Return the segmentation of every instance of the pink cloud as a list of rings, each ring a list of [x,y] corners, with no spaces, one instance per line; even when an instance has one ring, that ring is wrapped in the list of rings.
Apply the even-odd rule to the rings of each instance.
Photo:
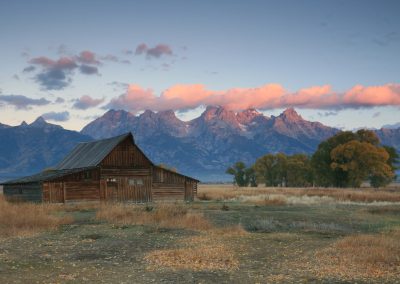
[[[345,94],[343,98],[343,102],[348,105],[361,106],[374,106],[395,105],[400,106],[400,84],[388,84],[381,86],[375,86],[365,87],[360,85],[356,85]]]
[[[82,63],[88,64],[99,65],[100,63],[96,58],[96,54],[93,52],[86,50],[84,51],[83,51],[77,56],[77,60]]]
[[[193,109],[200,106],[209,105],[221,105],[234,110],[241,110],[249,108],[257,108],[263,110],[277,108],[295,107],[313,109],[335,109],[365,107],[380,106],[400,106],[400,85],[396,84],[390,84],[373,87],[356,86],[343,93],[334,92],[330,85],[318,86],[314,86],[309,88],[301,89],[295,92],[289,92],[278,84],[269,84],[255,88],[235,88],[224,91],[217,91],[207,90],[204,85],[198,84],[193,85],[175,85],[164,91],[160,96],[156,96],[151,89],[144,89],[137,85],[129,85],[127,92],[119,97],[112,99],[106,107],[109,108],[126,109],[133,112],[149,109],[156,111],[172,109],[177,110]]]
[[[142,43],[138,45],[135,51],[135,54],[138,55],[142,54],[147,52],[148,48],[146,44]]]
[[[40,65],[44,68],[51,69],[59,69],[70,70],[74,69],[78,67],[76,63],[72,58],[66,57],[62,57],[57,60],[53,60],[49,58],[43,56],[41,57],[34,58],[30,60],[30,63]]]
[[[135,53],[136,55],[140,55],[145,54],[148,59],[151,58],[159,58],[164,55],[172,55],[173,53],[171,47],[165,44],[159,44],[151,48],[146,45],[145,43],[142,43],[137,46]]]

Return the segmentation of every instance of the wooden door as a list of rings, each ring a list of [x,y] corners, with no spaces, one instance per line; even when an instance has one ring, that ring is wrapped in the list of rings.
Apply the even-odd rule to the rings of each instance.
[[[151,201],[151,177],[149,176],[132,176],[127,178],[126,177],[125,184],[126,188],[124,196],[124,200],[127,200],[141,203],[142,202],[147,202]]]
[[[185,192],[184,199],[187,201],[193,201],[194,198],[193,193],[193,183],[189,181],[185,181]]]
[[[46,201],[52,203],[61,203],[65,202],[64,197],[64,190],[63,183],[61,182],[48,182],[43,184],[43,189],[44,201]]]
[[[107,181],[106,192],[107,201],[108,200],[113,201],[117,201],[119,200],[118,187],[118,182],[116,181]]]

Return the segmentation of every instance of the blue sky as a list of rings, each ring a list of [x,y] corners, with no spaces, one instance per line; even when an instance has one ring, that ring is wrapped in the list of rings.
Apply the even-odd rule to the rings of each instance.
[[[347,129],[362,127],[376,127],[399,122],[400,88],[399,84],[400,48],[400,1],[137,1],[40,1],[0,1],[0,26],[2,63],[0,67],[0,122],[17,126],[23,120],[30,122],[43,113],[51,121],[70,129],[80,130],[84,125],[110,108],[121,108],[137,113],[146,108],[157,110],[172,108],[185,120],[197,115],[208,103],[222,104],[237,110],[253,106],[269,114],[277,114],[286,107],[294,106],[304,118]]]

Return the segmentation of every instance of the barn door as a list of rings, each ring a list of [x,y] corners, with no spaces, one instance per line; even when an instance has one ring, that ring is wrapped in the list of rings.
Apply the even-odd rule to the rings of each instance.
[[[136,202],[147,202],[151,201],[151,177],[149,176],[134,176],[127,178],[127,184],[126,200],[128,200]]]
[[[116,179],[115,178],[111,178],[107,180],[106,187],[106,199],[112,201],[117,201],[119,200],[118,187],[118,183]]]
[[[193,201],[193,186],[191,182],[189,181],[185,181],[185,194],[184,199],[187,201]]]
[[[64,190],[63,183],[61,182],[49,182],[43,184],[43,188],[44,200],[45,201],[52,203],[62,203],[65,201],[64,198]]]

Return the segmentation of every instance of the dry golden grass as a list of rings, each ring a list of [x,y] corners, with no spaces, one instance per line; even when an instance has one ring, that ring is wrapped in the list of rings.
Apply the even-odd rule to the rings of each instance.
[[[346,279],[361,278],[394,277],[400,277],[400,229],[388,232],[374,235],[363,234],[346,237],[336,242],[328,248],[319,251],[316,255],[318,264],[315,269],[317,274],[322,277],[339,275]]]
[[[105,220],[111,223],[121,225],[151,225],[159,227],[176,228],[182,228],[196,230],[201,232],[201,236],[190,237],[178,242],[184,246],[172,249],[166,249],[156,250],[146,254],[145,259],[149,264],[148,269],[152,270],[156,269],[165,268],[176,270],[180,269],[201,270],[232,270],[238,268],[238,261],[235,257],[234,252],[234,248],[230,248],[227,244],[226,240],[227,238],[244,236],[247,232],[240,226],[236,226],[220,228],[214,228],[211,224],[202,214],[191,211],[186,205],[166,203],[164,204],[158,204],[153,208],[143,206],[122,204],[103,204],[99,209],[96,215],[96,219]]]
[[[274,195],[287,196],[295,196],[299,197],[303,196],[314,197],[329,197],[339,201],[346,201],[372,203],[373,202],[400,202],[400,190],[376,190],[368,188],[358,189],[325,188],[270,188],[266,187],[248,188],[241,188],[230,185],[208,185],[200,184],[197,195],[199,200],[234,200],[244,196],[251,196],[264,195],[264,197],[271,196],[266,202],[267,206],[269,200],[274,200]],[[262,200],[258,200],[257,202],[262,202]],[[286,201],[282,200],[282,204]]]
[[[85,202],[69,203],[63,204],[65,205],[58,208],[61,210],[67,212],[85,211],[97,209],[100,207],[100,203],[97,201],[93,201],[91,202]]]
[[[43,231],[57,228],[60,224],[67,224],[72,222],[72,217],[58,217],[53,214],[58,205],[24,203],[10,203],[5,200],[3,196],[0,195],[0,238],[14,237],[19,236],[29,236]]]
[[[154,225],[158,227],[171,228],[185,228],[195,230],[207,230],[212,228],[211,223],[200,213],[192,212],[185,205],[166,203],[164,204],[160,203],[153,207],[124,204],[102,204],[96,214],[96,218],[100,220],[105,220],[111,223],[119,225]]]

